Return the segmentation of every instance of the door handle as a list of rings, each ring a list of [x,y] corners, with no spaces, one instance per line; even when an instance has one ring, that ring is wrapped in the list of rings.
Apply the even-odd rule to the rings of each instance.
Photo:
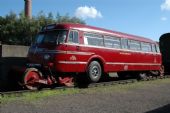
[[[80,46],[76,46],[76,50],[80,50]]]

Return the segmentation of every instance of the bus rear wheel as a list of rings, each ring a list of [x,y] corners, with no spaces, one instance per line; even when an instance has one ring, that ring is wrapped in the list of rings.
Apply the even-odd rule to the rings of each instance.
[[[100,63],[96,61],[92,61],[89,65],[87,71],[87,77],[88,75],[89,82],[95,83],[99,81],[101,77],[102,73],[102,71]]]

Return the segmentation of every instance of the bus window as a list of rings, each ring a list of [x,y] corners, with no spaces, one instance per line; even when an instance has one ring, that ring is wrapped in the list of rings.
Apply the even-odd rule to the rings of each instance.
[[[43,40],[45,36],[44,34],[38,34],[36,38],[36,43],[38,44],[42,43]]]
[[[141,45],[142,51],[147,52],[151,52],[151,44],[142,42]]]
[[[75,43],[79,43],[79,42],[78,39],[79,41],[78,36],[78,32],[76,31],[70,31],[69,36],[68,42]]]
[[[155,44],[152,44],[152,52],[156,52],[156,48]]]
[[[105,47],[114,48],[121,48],[120,43],[120,39],[116,37],[105,37],[104,39]]]
[[[157,43],[156,48],[157,53],[160,53],[160,49],[158,44]]]
[[[39,34],[38,34],[36,38],[36,42],[35,43],[39,44],[46,43],[47,45],[47,43],[51,44],[60,43],[64,43],[66,38],[67,31],[65,30],[57,30],[55,31],[44,32]]]
[[[103,39],[102,35],[95,34],[91,34],[87,33],[85,35],[84,41],[86,45],[99,46],[104,46]]]
[[[121,42],[122,49],[128,49],[128,40],[123,38],[122,37]]]
[[[128,40],[129,48],[129,49],[134,50],[141,50],[141,46],[139,41],[132,40]]]

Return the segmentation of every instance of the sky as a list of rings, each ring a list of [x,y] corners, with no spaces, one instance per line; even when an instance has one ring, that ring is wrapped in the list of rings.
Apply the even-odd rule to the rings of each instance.
[[[116,31],[124,32],[130,34],[141,36],[152,39],[152,40],[159,41],[159,37],[163,34],[169,32],[170,32],[170,0],[32,0],[32,15],[35,16],[41,11],[43,11],[46,15],[50,12],[52,12],[54,16],[58,13],[62,15],[70,14],[68,15],[72,17],[75,16],[82,19],[89,25],[99,27]],[[17,14],[24,10],[24,0],[0,0],[0,16],[6,16],[11,11],[15,12]]]

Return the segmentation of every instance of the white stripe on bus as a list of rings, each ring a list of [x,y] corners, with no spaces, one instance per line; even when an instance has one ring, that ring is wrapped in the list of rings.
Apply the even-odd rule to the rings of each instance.
[[[158,63],[132,63],[118,62],[106,62],[106,64],[111,65],[162,65]]]
[[[117,62],[106,62],[106,65],[132,65],[136,66],[135,65],[145,66],[148,65],[146,66],[151,65],[154,66],[152,65],[158,66],[162,65],[158,63],[131,63]],[[87,64],[87,62],[73,61],[58,61],[58,63],[67,64]]]
[[[87,62],[83,62],[73,61],[60,61],[57,63],[68,64],[87,64]]]

